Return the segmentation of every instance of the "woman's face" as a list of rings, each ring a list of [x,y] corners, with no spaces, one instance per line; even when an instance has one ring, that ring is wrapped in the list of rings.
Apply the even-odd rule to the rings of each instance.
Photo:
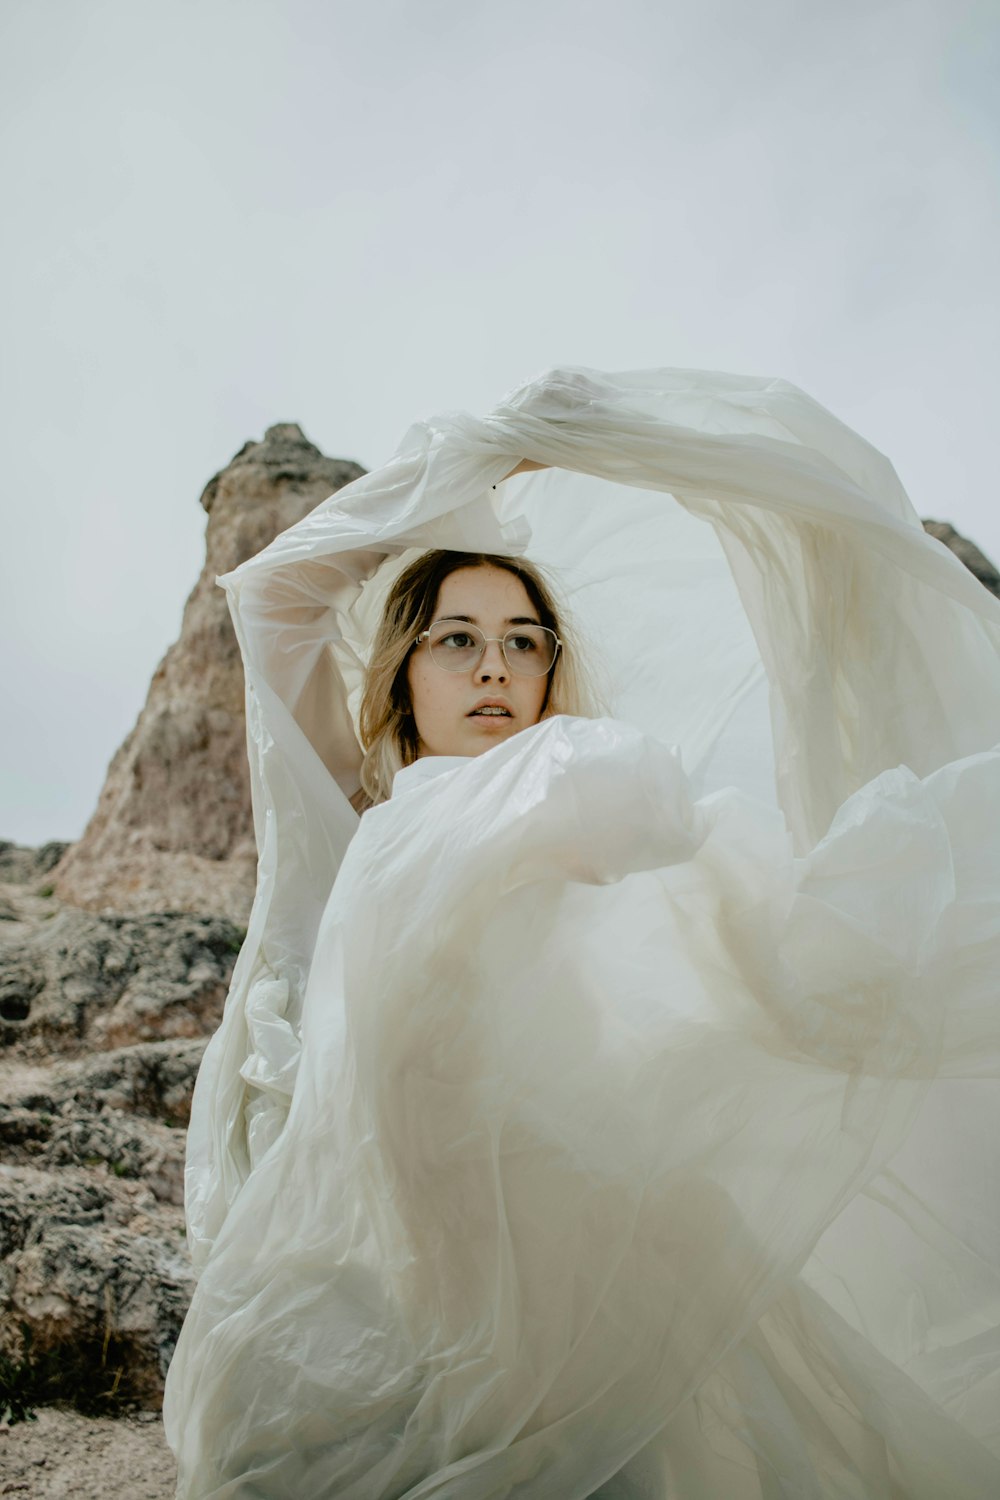
[[[511,674],[497,640],[489,640],[480,663],[470,671],[451,672],[434,665],[424,641],[411,652],[408,667],[408,680],[420,756],[475,756],[539,721],[546,696],[548,676],[531,677]],[[514,624],[542,623],[521,580],[515,574],[489,564],[458,569],[446,577],[440,588],[432,620],[459,619],[477,624],[486,637],[502,637]],[[485,705],[503,708],[507,713],[482,713]]]

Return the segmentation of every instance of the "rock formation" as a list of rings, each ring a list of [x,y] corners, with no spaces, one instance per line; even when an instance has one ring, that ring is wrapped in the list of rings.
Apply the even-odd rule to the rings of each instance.
[[[96,810],[80,841],[70,849],[52,877],[61,900],[92,910],[134,913],[186,911],[245,919],[253,898],[256,855],[251,817],[245,734],[243,674],[224,592],[214,580],[247,559],[336,490],[365,472],[357,463],[326,458],[292,422],[269,427],[263,442],[248,442],[228,466],[208,483],[200,500],[208,515],[205,565],[186,606],[179,638],[156,669],[138,722],[113,758]]]
[[[923,522],[925,530],[936,539],[948,546],[974,575],[995,595],[1000,597],[1000,573],[995,565],[970,541],[959,533],[948,523],[928,519]]]
[[[193,1086],[207,1036],[217,1023],[242,930],[226,919],[179,914],[128,918],[92,914],[60,905],[25,852],[1,862],[3,915],[0,927],[0,1419],[43,1400],[68,1399],[93,1412],[159,1404],[166,1369],[192,1289],[183,1218],[184,1143]]]
[[[183,1216],[184,1148],[193,1086],[207,1038],[218,1024],[253,894],[256,860],[247,774],[242,667],[225,597],[214,577],[235,567],[362,470],[357,464],[325,458],[293,424],[282,424],[246,447],[207,485],[201,501],[208,514],[206,563],[185,610],[180,637],[156,670],[138,723],[114,757],[93,818],[79,843],[31,850],[0,842],[0,1423],[42,1401],[69,1400],[90,1413],[159,1407],[165,1372],[193,1288]]]

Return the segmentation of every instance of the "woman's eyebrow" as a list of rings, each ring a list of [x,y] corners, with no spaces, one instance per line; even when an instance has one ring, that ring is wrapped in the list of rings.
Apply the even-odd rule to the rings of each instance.
[[[439,620],[479,624],[478,620],[474,617],[462,614],[450,614],[439,618]],[[504,623],[508,625],[530,624],[535,625],[540,625],[540,621],[534,617],[508,617]]]

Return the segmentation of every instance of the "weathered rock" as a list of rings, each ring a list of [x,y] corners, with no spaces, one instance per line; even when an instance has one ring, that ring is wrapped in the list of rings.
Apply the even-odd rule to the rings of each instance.
[[[14,1372],[20,1401],[72,1400],[87,1410],[119,1409],[123,1405],[159,1406],[166,1369],[193,1287],[184,1231],[183,1200],[185,1129],[205,1038],[147,1043],[53,1065],[10,1057],[0,1064],[0,1374],[0,1416],[5,1372]]]
[[[40,921],[50,921],[60,907],[54,898],[54,890],[49,872],[44,872],[40,881],[32,879],[24,882],[18,880],[0,881],[0,947],[17,941],[21,935],[33,930]],[[33,850],[17,850],[18,854],[33,854]],[[61,844],[51,847],[66,849],[68,845]]]
[[[27,884],[38,880],[54,868],[70,846],[63,842],[49,842],[37,848],[22,847],[7,841],[0,840],[0,883]]]
[[[269,427],[263,442],[248,442],[225,469],[210,481],[200,500],[208,515],[206,564],[185,608],[180,637],[157,668],[137,724],[113,758],[97,809],[80,841],[64,857],[52,877],[60,899],[92,910],[143,913],[153,910],[210,913],[244,920],[252,902],[256,864],[246,750],[242,666],[223,591],[216,586],[215,577],[236,567],[332,493],[364,472],[357,463],[327,458],[307,440],[295,423]]]
[[[47,1068],[9,1068],[0,1074],[0,1157],[6,1164],[49,1168],[84,1166],[109,1170],[117,1177],[143,1181],[159,1202],[182,1207],[185,1135],[195,1079],[206,1042],[200,1040],[149,1043]]]
[[[925,530],[936,539],[948,546],[974,575],[994,594],[1000,597],[1000,573],[992,562],[970,541],[959,533],[948,523],[928,519],[923,522]]]
[[[103,916],[63,907],[49,920],[0,944],[0,1044],[15,1045],[22,1054],[34,1056],[101,1050],[162,1038],[207,1036],[218,1025],[243,929],[224,918],[171,913],[139,917]]]
[[[5,1316],[0,1321],[0,1351],[8,1369],[18,1371],[21,1398],[30,1401],[70,1399],[94,1411],[133,1403],[155,1408],[160,1402],[166,1370],[193,1287],[193,1277],[184,1249],[182,1212],[159,1204],[147,1186],[76,1168],[56,1174],[29,1167],[3,1165],[0,1170],[0,1294]]]
[[[205,1037],[188,1040],[152,1042],[135,1045],[61,1064],[52,1069],[48,1089],[54,1107],[64,1111],[71,1108],[93,1110],[104,1109],[126,1111],[175,1127],[187,1126],[195,1080],[206,1045]],[[30,1089],[26,1097],[30,1101],[33,1093]]]

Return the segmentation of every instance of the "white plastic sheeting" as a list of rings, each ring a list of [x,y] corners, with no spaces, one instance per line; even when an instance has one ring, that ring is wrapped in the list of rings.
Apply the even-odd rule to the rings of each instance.
[[[1000,1491],[996,1142],[1000,1097],[1000,607],[945,548],[925,535],[888,462],[787,383],[666,370],[608,374],[574,367],[543,373],[481,419],[452,412],[412,427],[389,464],[346,487],[225,580],[247,670],[248,730],[260,864],[257,898],[221,1026],[209,1045],[194,1096],[187,1183],[189,1228],[201,1280],[169,1374],[165,1417],[185,1496],[364,1500],[576,1497],[991,1496]],[[477,758],[404,769],[389,801],[358,820],[349,803],[361,758],[354,726],[366,651],[390,580],[410,555],[429,546],[527,554],[556,571],[599,670],[609,717],[547,720]],[[555,467],[500,482],[522,457]]]

